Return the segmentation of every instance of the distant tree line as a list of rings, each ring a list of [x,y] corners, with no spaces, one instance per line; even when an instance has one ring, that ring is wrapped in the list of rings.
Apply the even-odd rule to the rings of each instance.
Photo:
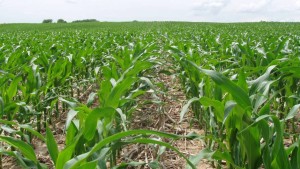
[[[73,23],[86,22],[100,22],[98,20],[94,19],[85,19],[81,20],[77,20],[71,22]],[[45,19],[41,22],[44,23],[53,23],[55,22],[51,19]],[[62,19],[58,19],[56,23],[66,23],[68,22]]]
[[[84,22],[98,22],[98,20],[94,19],[85,19],[81,20],[77,20],[71,22],[73,23]]]
[[[42,23],[53,23],[53,20],[51,19],[44,19]]]
[[[66,23],[68,22],[62,19],[58,19],[57,22],[58,23]]]

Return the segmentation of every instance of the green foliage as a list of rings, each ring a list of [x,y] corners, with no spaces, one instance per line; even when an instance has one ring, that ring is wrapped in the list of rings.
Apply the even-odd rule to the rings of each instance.
[[[285,144],[286,139],[291,140],[294,145],[299,145],[299,133],[290,130],[300,122],[296,115],[299,111],[299,87],[295,84],[299,83],[299,77],[293,73],[299,66],[289,68],[289,74],[283,67],[296,64],[300,61],[296,57],[295,46],[298,42],[289,39],[279,31],[270,33],[265,32],[266,28],[258,30],[251,35],[245,36],[238,30],[235,32],[211,30],[213,35],[203,35],[205,40],[195,38],[185,43],[178,42],[167,46],[178,66],[178,73],[189,100],[182,110],[181,115],[181,120],[190,105],[200,126],[204,126],[207,149],[202,151],[193,158],[193,164],[204,158],[216,160],[217,166],[222,167],[221,161],[224,160],[229,168],[259,168],[263,166],[267,168],[290,168],[296,164],[295,160],[297,156],[294,146]],[[293,36],[299,36],[297,31]],[[240,27],[241,30],[250,30]]]
[[[53,20],[51,19],[45,19],[41,22],[44,23],[53,23]]]
[[[77,20],[71,22],[73,23],[77,23],[84,22],[99,22],[95,19],[85,19],[81,20]]]
[[[300,91],[299,87],[300,71],[299,49],[300,25],[296,23],[246,23],[233,24],[199,23],[153,22],[103,23],[90,19],[67,24],[12,24],[0,25],[0,64],[0,92],[0,142],[6,147],[0,147],[0,154],[15,157],[23,168],[46,168],[38,160],[31,144],[34,136],[45,143],[51,158],[56,168],[105,168],[107,163],[113,168],[135,167],[139,165],[147,165],[153,168],[160,168],[159,158],[146,162],[131,161],[118,163],[118,154],[126,144],[155,144],[160,146],[159,157],[167,147],[187,161],[189,167],[193,169],[202,158],[213,160],[217,167],[224,168],[224,160],[228,168],[300,168],[300,143],[298,131]],[[147,93],[150,89],[157,93],[161,92],[151,80],[157,75],[152,73],[158,66],[166,64],[167,61],[172,63],[175,76],[179,78],[187,98],[180,114],[180,122],[184,119],[187,112],[191,109],[195,116],[190,120],[206,132],[201,136],[194,135],[182,136],[147,130],[128,130],[141,95]],[[171,145],[153,138],[163,138],[174,140],[182,138],[200,138],[204,140],[206,148],[194,156],[188,158]],[[63,149],[59,151],[54,134],[50,129],[54,118],[58,118],[67,111],[65,145]],[[160,72],[170,75],[169,71],[163,70]],[[42,22],[51,23],[51,19]],[[57,23],[64,23],[61,18]],[[290,144],[285,143],[288,139]]]
[[[62,19],[58,19],[57,22],[58,23],[66,23],[68,22]]]

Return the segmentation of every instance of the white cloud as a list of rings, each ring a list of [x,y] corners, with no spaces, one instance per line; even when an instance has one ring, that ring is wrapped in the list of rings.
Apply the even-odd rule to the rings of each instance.
[[[273,0],[273,2],[270,8],[274,11],[278,11],[281,12],[283,11],[288,12],[292,12],[296,10],[299,10],[300,8],[300,0],[290,0],[286,1],[282,0]]]
[[[300,1],[297,1],[295,4],[296,9],[299,10],[300,8]]]
[[[285,12],[295,12],[296,10],[300,10],[300,0],[251,0],[253,1],[245,0],[234,0],[234,3],[232,3],[236,6],[234,10],[237,12],[250,13],[259,13],[263,14],[272,13],[276,15],[280,15],[280,13]]]
[[[4,0],[0,0],[0,5],[4,3],[6,1]]]
[[[240,12],[252,13],[259,12],[262,10],[267,10],[268,8],[268,6],[270,6],[272,2],[272,0],[253,0],[255,1],[242,0],[240,5],[237,10]]]
[[[202,1],[198,1],[194,2],[193,9],[195,12],[197,16],[198,13],[202,13],[204,12],[209,13],[213,13],[217,14],[217,13],[221,12],[222,8],[223,8],[227,5],[230,0],[200,0]]]
[[[300,0],[297,0],[296,4],[295,2],[295,6],[296,10],[300,10]]]
[[[75,0],[65,0],[66,3],[72,4],[76,4],[78,2]]]

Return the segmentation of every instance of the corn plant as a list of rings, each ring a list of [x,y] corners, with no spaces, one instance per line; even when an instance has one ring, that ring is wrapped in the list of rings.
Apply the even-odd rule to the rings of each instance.
[[[182,73],[182,82],[189,87],[187,91],[188,97],[193,97],[183,108],[181,115],[181,119],[187,111],[188,105],[198,103],[197,107],[191,105],[196,117],[205,128],[206,134],[205,138],[208,148],[202,151],[196,158],[210,157],[219,161],[218,166],[221,167],[222,160],[225,160],[229,168],[257,168],[263,166],[267,168],[297,168],[300,164],[295,162],[297,158],[298,148],[296,148],[299,143],[298,136],[293,135],[294,143],[288,147],[284,147],[284,131],[283,127],[287,119],[292,119],[298,111],[299,105],[295,105],[285,106],[281,106],[291,103],[295,103],[296,99],[289,98],[289,103],[284,100],[288,98],[282,91],[288,91],[290,97],[292,94],[290,87],[294,83],[298,83],[298,78],[292,73],[286,74],[281,66],[289,64],[289,59],[275,59],[271,61],[269,66],[264,74],[253,80],[245,81],[251,77],[246,77],[245,69],[240,69],[235,80],[236,76],[233,76],[231,80],[222,74],[216,71],[204,69],[199,67],[194,62],[202,64],[201,61],[204,58],[199,58],[190,53],[183,52],[174,47],[168,47],[175,54],[174,59],[180,64]],[[276,107],[285,117],[276,116]],[[287,81],[282,79],[288,79],[288,87],[281,85]],[[278,69],[273,73],[270,72],[277,66],[271,64],[277,64]],[[227,74],[232,73],[229,71],[223,71]],[[298,68],[290,70],[295,72]],[[276,90],[271,90],[274,85]],[[296,94],[298,89],[294,88]],[[274,80],[269,80],[271,76]],[[201,111],[201,116],[198,115]],[[284,97],[285,99],[278,99]]]

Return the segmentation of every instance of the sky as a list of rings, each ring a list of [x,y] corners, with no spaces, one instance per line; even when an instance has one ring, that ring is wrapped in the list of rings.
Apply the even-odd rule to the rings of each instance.
[[[204,22],[243,22],[266,21],[300,21],[300,0],[0,0],[0,23],[40,23],[45,19],[52,19],[55,21],[60,18],[69,22],[74,20],[87,19],[96,19],[100,21],[130,21],[134,20],[143,21],[181,21]]]

